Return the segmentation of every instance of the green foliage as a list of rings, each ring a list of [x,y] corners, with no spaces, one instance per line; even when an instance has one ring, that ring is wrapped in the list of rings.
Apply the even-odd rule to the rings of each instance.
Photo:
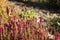
[[[60,18],[54,18],[50,20],[50,22],[51,26],[56,28],[59,33],[60,33]]]
[[[36,12],[33,10],[29,10],[27,11],[22,11],[22,15],[25,15],[23,16],[28,17],[29,15],[30,19],[37,16]],[[28,18],[27,17],[27,19],[28,19]]]

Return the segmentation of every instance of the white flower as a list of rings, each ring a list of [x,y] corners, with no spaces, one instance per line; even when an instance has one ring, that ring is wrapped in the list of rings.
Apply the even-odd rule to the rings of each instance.
[[[41,21],[40,20],[37,16],[37,22]]]
[[[57,23],[60,27],[60,23],[58,22]]]
[[[54,35],[52,35],[48,33],[49,39],[54,39],[55,38]]]

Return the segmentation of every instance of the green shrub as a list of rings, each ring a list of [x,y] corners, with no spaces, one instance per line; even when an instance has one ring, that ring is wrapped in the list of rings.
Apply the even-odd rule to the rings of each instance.
[[[51,26],[56,28],[58,30],[56,31],[60,33],[60,18],[54,18],[50,20],[50,22]]]

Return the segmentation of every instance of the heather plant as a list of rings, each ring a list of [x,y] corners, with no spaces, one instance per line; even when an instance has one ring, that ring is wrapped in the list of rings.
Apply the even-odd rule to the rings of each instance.
[[[39,18],[37,14],[36,11],[33,10],[33,9],[27,9],[27,8],[22,9],[21,11],[17,11],[18,10],[11,6],[4,6],[4,10],[3,7],[0,7],[0,33],[1,33],[0,38],[1,40],[48,40],[49,36],[48,33],[49,33],[49,28],[48,27],[45,27],[43,23],[45,19],[43,17],[40,16]],[[58,21],[57,21],[57,19],[54,19],[54,20],[49,20],[51,24],[53,27],[56,27],[54,26],[55,24],[53,24],[57,22],[58,24],[59,25],[59,23],[58,22],[59,22],[59,18],[58,18]],[[54,28],[52,29],[53,30],[53,29],[55,30]],[[57,29],[59,29],[57,28]],[[55,36],[56,37],[56,35]],[[53,18],[52,18],[53,19]],[[57,24],[56,24],[57,25]],[[58,26],[59,27],[59,26]]]
[[[21,40],[40,40],[41,39],[41,40],[44,40],[44,37],[46,37],[46,35],[44,34],[49,33],[46,31],[46,33],[44,33],[45,32],[45,27],[43,26],[42,21],[43,20],[42,17],[39,18],[40,21],[39,22],[37,22],[37,15],[36,12],[34,10],[29,10],[25,8],[26,9],[18,13],[16,12],[16,10],[13,8],[12,7],[8,7],[9,6],[5,7],[5,9],[3,10],[2,7],[0,7],[1,8],[0,20],[1,21],[0,24],[1,26],[3,26],[3,29],[2,28],[0,28],[1,35],[3,35],[3,37],[0,37],[1,38],[1,40],[5,39],[4,40],[18,40],[18,39],[21,39]],[[19,36],[19,35],[21,35]],[[4,10],[5,10],[5,11]],[[4,13],[5,12],[5,13]],[[3,31],[2,31],[3,30]],[[42,37],[41,37],[42,36]]]

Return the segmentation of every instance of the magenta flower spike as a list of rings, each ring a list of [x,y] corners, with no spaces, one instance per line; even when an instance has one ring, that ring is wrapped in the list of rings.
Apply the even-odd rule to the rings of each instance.
[[[55,31],[56,31],[55,28],[51,27],[49,28],[48,29],[48,30]]]
[[[27,26],[28,25],[24,22],[22,23],[23,25],[24,30]]]
[[[15,11],[14,10],[12,7],[11,12],[11,13]]]
[[[29,20],[27,20],[27,24],[30,24],[31,21]]]
[[[52,31],[56,31],[55,28],[52,27],[51,29]]]
[[[28,27],[26,27],[26,32],[28,32]]]
[[[38,29],[41,28],[40,24],[38,24]]]
[[[11,25],[14,27],[15,26],[15,22],[13,21],[11,21]]]
[[[33,38],[34,37],[30,36],[30,40],[33,40]]]
[[[17,28],[21,28],[21,23],[20,23],[16,25],[19,27]]]
[[[38,31],[35,31],[35,35],[38,35]]]
[[[13,36],[17,35],[16,34],[16,29],[14,29],[13,32]]]
[[[15,14],[13,17],[13,20],[16,20],[17,16]]]
[[[44,18],[40,17],[40,23],[43,22],[43,19]]]
[[[18,19],[18,22],[20,22],[22,21]]]
[[[27,40],[27,38],[23,36],[22,39],[23,40]]]
[[[4,30],[2,29],[4,28],[0,27],[0,33]]]
[[[40,40],[44,40],[44,37],[46,36],[40,36]]]
[[[60,40],[60,34],[55,34],[55,40]]]
[[[40,40],[42,40],[42,37],[40,37]]]

